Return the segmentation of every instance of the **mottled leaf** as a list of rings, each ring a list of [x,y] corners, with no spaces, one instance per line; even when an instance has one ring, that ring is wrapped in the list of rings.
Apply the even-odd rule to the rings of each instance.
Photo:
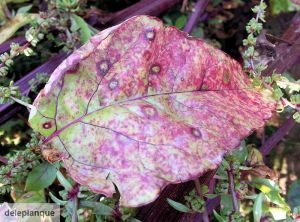
[[[216,168],[220,163],[225,153],[239,146],[241,140],[249,135],[256,129],[263,126],[266,119],[270,118],[276,104],[269,91],[253,88],[250,80],[243,72],[239,64],[225,54],[200,40],[189,36],[174,27],[165,27],[160,20],[146,16],[136,16],[119,25],[103,31],[93,37],[82,47],[65,60],[53,73],[48,83],[35,100],[36,110],[31,111],[29,121],[32,127],[46,137],[44,144],[51,148],[42,150],[49,161],[63,160],[68,172],[75,181],[90,188],[94,192],[112,196],[116,185],[121,195],[120,205],[130,207],[134,207],[146,204],[156,199],[161,190],[170,183],[178,183],[196,178],[208,170]]]

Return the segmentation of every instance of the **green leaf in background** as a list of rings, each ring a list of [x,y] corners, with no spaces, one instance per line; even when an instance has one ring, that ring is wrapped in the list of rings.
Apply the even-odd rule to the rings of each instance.
[[[254,202],[253,208],[253,212],[254,222],[259,222],[261,218],[262,214],[262,204],[264,195],[265,194],[262,193],[258,194]]]
[[[214,210],[213,209],[213,213],[218,222],[227,222],[226,218],[224,218],[220,215]]]
[[[294,207],[300,206],[300,180],[297,180],[293,182],[290,187],[289,191],[287,195],[287,199],[289,204],[291,208],[296,208]]]
[[[286,0],[270,0],[270,4],[271,12],[274,16],[275,15],[282,13],[285,13],[298,10],[300,9],[300,7],[291,2],[292,1]]]
[[[172,200],[168,198],[167,199],[168,204],[174,208],[175,209],[181,212],[188,213],[190,213],[192,210],[186,206],[178,202]]]
[[[169,16],[165,15],[164,17],[163,15],[163,20],[165,24],[169,26],[173,26],[173,22],[171,18]]]
[[[10,20],[7,20],[4,24],[0,29],[0,45],[14,35],[17,30],[24,26],[28,24],[36,18],[37,18],[37,15],[35,14],[19,13],[21,14],[18,14]]]
[[[72,28],[74,31],[78,29],[80,29],[81,36],[80,34],[81,43],[86,43],[90,38],[93,34],[93,32],[90,28],[88,24],[86,23],[84,19],[81,18],[81,17],[74,14],[73,13],[71,17],[72,21]]]
[[[19,198],[17,199],[16,203],[44,203],[45,201],[45,197],[44,190],[40,190],[36,191],[31,191],[24,194]]]
[[[54,202],[59,205],[65,206],[68,202],[68,201],[58,199],[55,195],[50,192],[49,191],[49,195],[53,202]]]
[[[81,207],[85,207],[93,209],[93,213],[99,215],[109,216],[112,215],[113,211],[114,210],[110,207],[100,202],[84,201],[80,201],[80,205]]]
[[[221,204],[222,208],[221,211],[223,215],[229,215],[233,210],[233,203],[232,196],[229,194],[223,194],[225,195],[221,195]]]
[[[177,18],[175,22],[175,26],[180,29],[182,29],[185,25],[187,21],[187,16],[183,15],[181,15],[181,16]]]
[[[70,181],[64,177],[62,173],[58,170],[57,169],[56,174],[57,178],[62,186],[64,187],[66,191],[70,191],[72,188],[73,187]]]
[[[26,13],[30,11],[32,7],[32,4],[29,5],[21,7],[17,10],[17,14],[24,13]]]
[[[47,162],[44,162],[34,168],[29,174],[26,181],[25,190],[29,191],[38,190],[45,188],[51,185],[54,181],[56,177],[56,174],[57,170],[55,166]]]
[[[275,204],[280,207],[285,209],[286,211],[290,211],[290,209],[288,205],[285,201],[284,198],[281,197],[279,188],[274,181],[268,179],[258,178],[254,178],[253,180],[254,184],[253,185],[262,192],[264,193],[267,198],[271,203]]]

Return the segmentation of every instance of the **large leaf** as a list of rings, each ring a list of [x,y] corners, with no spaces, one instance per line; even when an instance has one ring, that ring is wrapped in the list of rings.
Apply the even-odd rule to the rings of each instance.
[[[43,151],[48,160],[62,160],[72,178],[79,183],[87,186],[95,192],[111,196],[115,191],[115,183],[121,195],[120,205],[134,207],[153,201],[167,184],[190,180],[217,166],[226,152],[239,146],[241,139],[249,135],[255,129],[263,126],[265,119],[270,117],[275,104],[268,91],[253,89],[249,79],[243,72],[239,64],[220,51],[206,44],[201,40],[188,36],[174,27],[164,27],[160,20],[146,16],[139,16],[130,19],[119,25],[104,31],[91,38],[89,42],[66,59],[53,73],[48,83],[35,100],[34,105],[37,109],[31,111],[29,121],[32,127],[46,137],[44,143],[53,148]]]

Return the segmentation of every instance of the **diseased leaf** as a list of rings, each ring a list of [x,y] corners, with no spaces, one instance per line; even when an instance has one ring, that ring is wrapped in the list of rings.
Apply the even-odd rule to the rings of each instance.
[[[48,83],[35,100],[34,105],[37,109],[31,111],[29,121],[32,127],[46,137],[45,142],[51,149],[42,150],[46,159],[53,161],[62,160],[68,172],[75,181],[90,188],[94,192],[112,196],[116,185],[121,195],[120,205],[130,207],[135,207],[149,203],[157,198],[161,190],[170,183],[177,183],[194,179],[210,169],[216,168],[220,163],[225,153],[239,146],[241,140],[251,134],[253,130],[263,126],[266,119],[270,118],[276,104],[269,91],[253,88],[250,80],[243,72],[239,64],[220,51],[198,39],[189,36],[174,27],[165,27],[160,20],[147,16],[136,16],[119,25],[103,31],[93,37],[82,47],[65,60],[53,73]]]

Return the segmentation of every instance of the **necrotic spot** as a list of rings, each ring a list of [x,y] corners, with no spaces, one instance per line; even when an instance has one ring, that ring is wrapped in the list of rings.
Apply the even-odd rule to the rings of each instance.
[[[101,61],[96,64],[97,68],[97,72],[98,72],[103,76],[105,76],[109,70],[111,66],[110,62],[107,60],[103,60]]]
[[[50,129],[52,126],[51,122],[45,122],[47,123],[43,123],[42,127],[45,129]]]
[[[146,38],[151,41],[154,40],[155,36],[155,31],[153,30],[147,30],[145,33]]]
[[[151,66],[150,73],[152,74],[156,74],[160,73],[161,69],[161,67],[159,65],[155,64]]]
[[[196,129],[197,128],[192,128],[191,131],[193,136],[197,138],[202,138],[202,134],[201,134],[200,130]]]
[[[157,115],[157,110],[153,107],[149,105],[146,105],[142,107],[142,112],[148,117],[153,117]]]
[[[118,87],[119,84],[118,80],[114,79],[112,79],[109,83],[109,88],[112,90]]]

